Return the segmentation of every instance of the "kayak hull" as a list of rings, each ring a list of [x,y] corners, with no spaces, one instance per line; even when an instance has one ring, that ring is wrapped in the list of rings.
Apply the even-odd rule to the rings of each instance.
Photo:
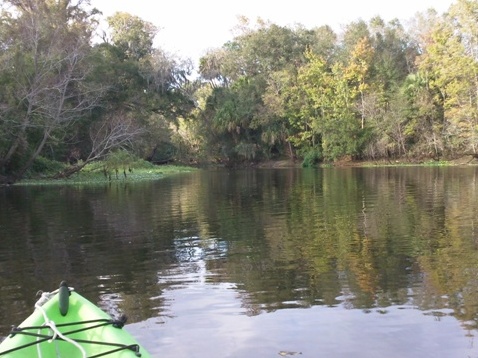
[[[100,356],[115,358],[130,358],[134,357],[151,358],[146,351],[122,326],[122,322],[113,320],[107,313],[74,291],[69,293],[67,311],[64,316],[65,308],[60,306],[65,305],[58,292],[41,306],[36,308],[34,312],[14,330],[0,345],[0,357],[18,358],[23,357],[39,357],[46,358],[57,357],[78,358]]]

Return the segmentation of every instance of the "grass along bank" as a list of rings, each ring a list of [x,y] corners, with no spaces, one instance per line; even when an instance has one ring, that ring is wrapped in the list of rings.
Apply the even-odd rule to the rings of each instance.
[[[33,173],[27,178],[17,182],[13,185],[34,185],[95,184],[118,182],[134,182],[148,180],[155,180],[160,179],[166,176],[198,170],[192,167],[171,165],[155,165],[149,162],[142,160],[136,160],[124,166],[111,167],[106,161],[98,161],[88,164],[78,172],[66,178],[53,179],[53,172],[48,171],[43,171],[39,173]]]

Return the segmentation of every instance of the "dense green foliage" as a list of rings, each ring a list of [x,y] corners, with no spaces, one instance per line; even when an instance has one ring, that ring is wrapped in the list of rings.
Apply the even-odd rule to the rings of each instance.
[[[200,70],[202,78],[211,85],[200,120],[208,123],[208,148],[226,149],[225,156],[234,159],[268,158],[276,154],[304,158],[304,165],[310,165],[318,160],[333,161],[344,158],[357,159],[389,159],[403,157],[416,159],[449,157],[477,152],[478,121],[476,117],[477,99],[477,57],[475,44],[478,39],[477,20],[478,1],[459,0],[441,17],[432,10],[425,14],[418,14],[407,30],[397,19],[386,24],[379,16],[367,22],[361,20],[347,25],[343,33],[336,34],[327,26],[312,29],[280,27],[274,24],[259,22],[253,26],[246,21],[242,25],[240,34],[220,49],[214,50],[201,59]]]
[[[109,30],[100,41],[96,35],[101,14],[85,0],[0,0],[0,64],[0,181],[13,181],[23,178],[39,158],[69,163],[69,167],[55,175],[66,178],[90,163],[107,157],[110,152],[120,149],[157,163],[177,160],[188,163],[219,162],[231,165],[280,157],[301,158],[306,165],[343,159],[442,158],[478,152],[478,54],[475,45],[478,41],[478,0],[457,0],[446,14],[440,15],[433,11],[417,15],[406,29],[397,19],[387,23],[380,18],[349,23],[340,34],[327,26],[308,29],[302,26],[286,27],[259,20],[255,25],[245,18],[238,24],[235,36],[220,48],[210,50],[198,63],[198,76],[193,77],[193,62],[169,54],[153,45],[157,29],[153,24],[126,13],[117,13],[107,19]]]

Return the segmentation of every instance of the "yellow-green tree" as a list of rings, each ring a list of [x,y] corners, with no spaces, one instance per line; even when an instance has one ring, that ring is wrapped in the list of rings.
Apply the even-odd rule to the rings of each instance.
[[[296,87],[291,88],[285,95],[294,100],[289,101],[289,108],[297,114],[291,117],[291,124],[296,128],[303,128],[296,135],[294,139],[296,145],[307,145],[313,149],[319,146],[319,150],[326,160],[335,160],[345,156],[354,156],[359,153],[362,142],[362,130],[365,124],[364,113],[359,111],[360,105],[367,87],[366,79],[373,52],[365,38],[357,43],[347,64],[336,62],[332,66],[328,66],[325,60],[309,51],[306,55],[309,63],[299,69]]]
[[[478,65],[474,53],[475,49],[472,45],[478,38],[474,29],[467,25],[478,9],[478,2],[462,0],[452,7],[449,16],[453,21],[440,22],[432,31],[430,35],[431,42],[426,48],[424,53],[418,60],[419,71],[426,77],[430,91],[434,94],[434,104],[442,109],[443,118],[434,118],[435,121],[444,121],[442,136],[448,150],[453,154],[460,152],[476,152],[478,148],[478,99],[477,95],[478,85]]]
[[[358,106],[361,118],[361,129],[364,129],[365,125],[365,119],[366,115],[365,110],[365,93],[370,87],[369,74],[373,59],[374,51],[369,41],[366,37],[359,40],[353,49],[347,66],[345,69],[345,75],[352,88],[352,94],[354,97],[358,94]]]

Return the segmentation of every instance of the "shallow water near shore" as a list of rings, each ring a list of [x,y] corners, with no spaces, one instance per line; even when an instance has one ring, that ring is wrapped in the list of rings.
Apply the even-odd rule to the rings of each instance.
[[[61,280],[66,280],[80,293],[113,315],[124,313],[129,317],[127,328],[156,357],[267,357],[290,356],[313,357],[478,357],[476,342],[478,315],[478,167],[406,167],[402,168],[357,168],[221,170],[197,171],[155,181],[134,183],[123,180],[99,186],[62,186],[8,187],[0,189],[0,299],[1,335],[7,335],[11,325],[18,324],[31,312],[37,290],[54,290]]]

